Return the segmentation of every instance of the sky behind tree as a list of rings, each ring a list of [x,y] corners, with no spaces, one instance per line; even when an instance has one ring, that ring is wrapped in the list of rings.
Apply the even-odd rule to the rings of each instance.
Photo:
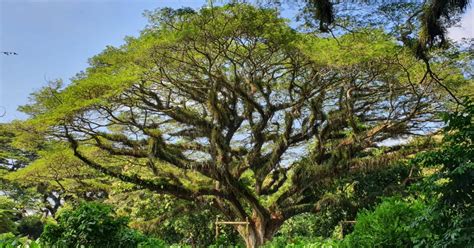
[[[15,52],[19,55],[0,55],[0,106],[5,109],[0,109],[0,115],[6,110],[5,116],[0,117],[0,123],[25,118],[23,114],[15,110],[18,106],[27,103],[29,94],[46,85],[49,80],[63,79],[65,83],[69,83],[69,79],[79,72],[87,67],[87,59],[101,52],[107,45],[120,46],[125,36],[137,36],[147,23],[147,19],[141,15],[146,10],[151,10],[162,7],[186,7],[199,8],[206,4],[207,0],[67,0],[0,0],[0,51]],[[461,27],[450,30],[450,37],[458,40],[464,37],[474,37],[474,9],[472,5],[463,18]]]

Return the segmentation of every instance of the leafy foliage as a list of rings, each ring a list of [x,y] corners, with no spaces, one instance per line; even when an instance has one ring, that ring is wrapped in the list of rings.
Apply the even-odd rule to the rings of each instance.
[[[420,150],[431,148],[430,144],[382,146],[385,141],[426,133],[438,127],[439,113],[449,108],[445,90],[466,88],[471,82],[465,79],[467,63],[455,64],[469,56],[433,52],[434,62],[425,57],[420,62],[410,49],[400,43],[400,36],[411,41],[416,27],[410,26],[410,18],[404,19],[410,28],[405,33],[396,35],[368,24],[329,36],[308,34],[292,28],[275,9],[255,7],[249,4],[234,3],[217,7],[203,8],[197,11],[187,8],[176,10],[167,8],[147,13],[151,24],[136,38],[128,38],[122,47],[109,47],[89,60],[89,68],[76,76],[67,87],[58,80],[31,95],[31,103],[19,108],[30,116],[29,120],[14,123],[14,132],[0,130],[0,147],[1,179],[12,189],[31,190],[45,214],[54,214],[65,201],[106,200],[118,206],[117,214],[111,207],[97,203],[83,204],[74,210],[64,210],[58,217],[58,223],[47,225],[41,239],[44,244],[62,247],[92,246],[161,246],[163,241],[149,239],[127,225],[169,242],[202,246],[212,244],[213,221],[216,216],[229,221],[249,220],[249,230],[237,225],[234,231],[224,230],[216,245],[231,245],[239,232],[248,247],[260,246],[277,234],[275,246],[285,242],[284,236],[296,236],[285,241],[297,246],[309,242],[325,244],[318,236],[328,237],[341,220],[352,220],[361,208],[371,209],[384,196],[400,193],[419,175],[418,165],[423,164],[440,168],[429,185],[440,198],[440,203],[384,201],[372,213],[367,210],[359,216],[355,232],[348,239],[360,245],[418,245],[428,239],[423,224],[399,217],[400,213],[412,218],[433,209],[432,223],[453,217],[452,226],[437,231],[430,243],[441,241],[441,230],[469,242],[464,226],[469,226],[469,202],[472,198],[472,127],[467,113],[447,117],[449,123],[443,146],[437,151],[419,156],[413,164],[405,165],[404,160]],[[308,2],[316,10],[314,17],[322,20],[320,28],[330,32],[333,20],[332,6],[328,1]],[[26,219],[20,225],[25,232],[36,224]],[[6,222],[4,231],[15,231],[16,223]],[[396,11],[398,4],[383,9],[388,13]],[[35,158],[24,160],[26,151],[32,151]],[[410,10],[420,5],[402,5]],[[5,210],[4,220],[13,220]],[[131,216],[131,223],[121,216]],[[363,237],[372,237],[370,244]]]
[[[4,196],[0,196],[0,233],[2,233],[15,232],[16,230],[14,219],[16,211],[15,208],[15,204],[13,200],[9,198]]]
[[[35,153],[27,150],[17,148],[13,144],[15,138],[15,134],[13,130],[11,125],[4,124],[0,124],[0,171],[1,175],[7,171],[14,171],[24,167],[37,156]]]
[[[383,198],[395,195],[406,194],[408,184],[406,182],[412,177],[417,177],[417,173],[413,171],[413,167],[398,161],[392,165],[377,169],[373,169],[366,171],[363,170],[349,177],[342,179],[336,183],[336,187],[332,191],[326,188],[326,201],[330,203],[321,204],[319,211],[315,213],[306,213],[292,217],[284,223],[276,235],[280,240],[284,240],[284,237],[288,238],[287,242],[291,242],[293,237],[318,238],[325,238],[334,237],[335,232],[340,233],[341,221],[354,220],[359,211],[365,209],[372,210]],[[352,225],[348,225],[343,229],[345,234],[350,233]]]
[[[419,219],[418,225],[425,223],[430,223],[432,236],[418,238],[419,243],[437,246],[459,247],[472,245],[474,242],[472,231],[474,227],[474,208],[472,201],[474,193],[474,104],[467,98],[460,110],[452,113],[448,113],[443,117],[447,124],[444,130],[445,134],[442,145],[439,150],[421,154],[414,162],[419,163],[428,168],[438,168],[438,171],[431,176],[417,189],[423,192],[431,199],[436,199],[424,217]]]
[[[137,38],[127,38],[126,44],[118,48],[109,47],[90,60],[90,66],[65,88],[58,81],[32,95],[32,103],[21,108],[32,117],[22,124],[26,130],[32,129],[46,140],[54,140],[55,144],[37,162],[17,174],[37,173],[52,160],[68,160],[48,166],[60,175],[54,182],[48,177],[48,187],[61,187],[66,181],[70,185],[87,182],[96,183],[88,193],[102,182],[83,166],[102,172],[103,176],[160,194],[168,194],[184,200],[196,202],[208,201],[228,220],[251,220],[249,232],[240,227],[237,231],[244,237],[248,245],[260,245],[272,237],[285,220],[302,213],[320,211],[320,206],[343,201],[326,192],[333,189],[340,178],[349,177],[362,169],[372,155],[366,152],[384,140],[423,131],[423,124],[437,120],[437,113],[446,106],[440,101],[446,97],[433,86],[437,81],[428,75],[427,68],[389,35],[378,29],[362,28],[336,38],[317,37],[294,30],[274,9],[259,8],[246,4],[230,4],[218,7],[204,8],[198,11],[164,9],[148,13],[152,24]],[[27,143],[37,137],[27,133],[18,138]],[[201,221],[182,218],[186,225]],[[77,181],[71,170],[85,178]],[[64,153],[65,144],[73,149]],[[379,160],[378,166],[390,165]],[[298,159],[292,156],[298,150]]]
[[[371,247],[376,246],[389,247],[469,247],[474,243],[472,232],[474,225],[474,209],[472,203],[474,170],[472,166],[473,150],[474,105],[467,99],[459,111],[445,114],[444,119],[446,123],[444,137],[439,149],[418,154],[410,163],[432,170],[436,169],[431,175],[413,186],[412,191],[417,200],[404,201],[399,198],[386,199],[372,212],[366,210],[358,215],[355,231],[344,239],[344,244],[348,247]]]
[[[1,234],[0,235],[0,248],[40,248],[42,247],[40,243],[34,240],[29,239],[26,237],[16,236],[12,233],[3,233]]]
[[[442,203],[454,208],[461,208],[472,202],[474,195],[474,123],[474,105],[471,101],[467,100],[461,111],[445,114],[443,118],[447,125],[444,130],[445,134],[442,145],[439,150],[421,154],[414,162],[419,163],[427,167],[434,167],[441,166],[440,170],[431,179],[434,192],[442,194]],[[437,182],[444,181],[443,183],[435,183]]]
[[[203,202],[195,204],[165,195],[159,195],[146,191],[139,191],[112,194],[107,202],[118,206],[117,211],[117,215],[129,216],[131,220],[130,226],[138,230],[147,235],[159,238],[170,244],[192,245],[202,247],[206,247],[214,243],[215,239],[214,235],[215,231],[214,221],[219,214],[208,202]],[[225,245],[237,244],[240,241],[238,235],[231,227],[225,227],[220,230],[221,232],[219,236],[222,241],[218,244]]]
[[[60,247],[79,247],[83,246],[88,247],[148,247],[145,245],[159,245],[155,247],[164,247],[164,243],[157,240],[151,240],[142,234],[127,227],[128,220],[123,217],[117,217],[111,207],[100,203],[91,202],[81,204],[76,210],[64,210],[58,215],[58,224],[50,224],[46,226],[40,240],[44,245]]]
[[[44,226],[44,222],[41,217],[42,216],[35,215],[31,215],[29,216],[23,217],[19,222],[17,228],[18,232],[21,236],[25,236],[29,238],[34,240],[38,239],[41,234],[43,231]]]
[[[344,26],[345,22],[349,18],[358,22],[368,22],[360,13],[367,9],[379,9],[383,12],[387,12],[391,9],[395,9],[388,19],[395,19],[402,23],[395,26],[401,34],[406,46],[414,50],[418,57],[426,59],[428,50],[434,47],[445,46],[448,44],[446,35],[447,29],[459,21],[459,15],[465,12],[471,1],[467,0],[448,1],[444,0],[416,1],[390,1],[386,2],[370,1],[363,0],[352,2],[324,0],[301,0],[297,1],[286,1],[288,4],[300,6],[300,11],[299,16],[303,18],[305,26],[313,29],[316,25],[321,32],[334,32],[339,26]],[[285,1],[263,1],[276,3],[277,6]],[[379,15],[377,19],[384,18]],[[385,23],[387,29],[390,26]],[[399,15],[406,15],[403,18]]]
[[[310,238],[302,236],[296,236],[292,237],[276,237],[262,247],[267,248],[278,248],[282,247],[297,248],[330,248],[339,247],[340,243],[338,240],[318,238]]]
[[[424,205],[420,202],[405,202],[399,199],[394,198],[383,201],[374,211],[362,211],[357,217],[357,221],[353,232],[345,238],[344,243],[348,247],[413,247],[413,237],[419,236],[420,230],[413,229],[411,226],[413,220],[418,216],[423,215]]]

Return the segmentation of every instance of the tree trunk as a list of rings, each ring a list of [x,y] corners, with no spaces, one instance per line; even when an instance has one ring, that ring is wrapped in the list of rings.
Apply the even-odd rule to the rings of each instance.
[[[274,219],[268,220],[261,220],[260,218],[256,218],[249,222],[251,222],[248,229],[244,226],[238,226],[237,228],[240,235],[244,240],[247,248],[256,248],[262,246],[266,242],[272,239],[273,236],[279,228],[284,221]]]
[[[249,228],[249,233],[245,236],[241,234],[241,235],[244,239],[246,247],[249,248],[255,248],[260,246],[264,243],[264,239],[263,241],[261,236],[260,238],[257,233],[251,228]]]

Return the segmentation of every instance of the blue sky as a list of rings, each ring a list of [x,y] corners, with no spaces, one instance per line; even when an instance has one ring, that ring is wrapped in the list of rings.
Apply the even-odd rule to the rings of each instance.
[[[113,1],[97,0],[59,0],[51,1],[39,0],[35,1],[15,0],[0,0],[0,51],[16,51],[18,56],[10,56],[0,55],[0,105],[5,108],[6,114],[0,121],[1,122],[9,121],[16,118],[25,118],[22,114],[16,111],[16,106],[27,103],[29,94],[47,84],[48,80],[62,78],[66,82],[77,73],[87,67],[87,59],[100,52],[108,45],[120,46],[125,36],[136,36],[147,23],[147,19],[142,16],[144,10],[167,6],[172,7],[188,6],[197,8],[202,6],[206,1],[146,0]],[[4,111],[0,108],[0,114]]]
[[[80,71],[87,67],[87,59],[100,52],[108,45],[121,46],[124,36],[136,36],[148,21],[141,15],[146,8],[150,10],[161,7],[188,7],[199,8],[205,4],[207,0],[79,0],[0,0],[0,51],[16,51],[18,56],[10,56],[0,55],[0,115],[6,110],[6,115],[0,118],[0,122],[6,122],[16,119],[21,119],[26,117],[15,110],[18,106],[27,103],[29,94],[47,84],[47,81],[61,78],[67,83],[70,78]],[[466,14],[462,22],[462,27],[449,31],[452,38],[459,39],[465,36],[474,37],[474,12],[472,7]]]

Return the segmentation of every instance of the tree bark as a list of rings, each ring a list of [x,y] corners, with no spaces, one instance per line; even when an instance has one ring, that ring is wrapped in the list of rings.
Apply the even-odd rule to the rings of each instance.
[[[266,242],[272,239],[272,238],[276,232],[283,223],[283,220],[279,219],[275,219],[263,220],[260,218],[253,218],[250,222],[248,229],[244,226],[238,226],[237,229],[240,235],[244,240],[247,248],[256,248],[262,246]]]

